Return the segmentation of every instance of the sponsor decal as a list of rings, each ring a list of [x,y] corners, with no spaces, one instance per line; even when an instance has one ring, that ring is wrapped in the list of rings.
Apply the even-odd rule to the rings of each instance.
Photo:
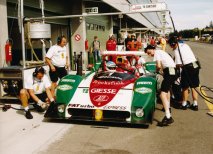
[[[147,81],[143,81],[141,82],[137,82],[137,85],[152,85],[152,82]]]
[[[118,81],[101,81],[95,80],[93,79],[90,85],[89,91],[90,99],[93,105],[97,107],[102,107],[106,105],[114,98],[121,88],[122,88],[128,85],[133,82],[132,80]]]
[[[100,76],[97,78],[102,79],[115,79],[122,80],[122,78],[113,76]]]
[[[120,110],[118,111],[122,110],[122,111],[126,110],[127,107],[125,106],[104,106],[103,109],[106,110]]]
[[[93,100],[97,102],[101,102],[108,101],[109,97],[110,96],[104,95],[98,95],[94,97]]]
[[[75,83],[75,80],[71,79],[62,79],[62,82],[68,82]]]
[[[89,109],[93,109],[96,107],[94,105],[84,104],[86,105],[80,104],[69,104],[68,107],[71,108],[80,108]],[[127,106],[109,106],[107,105],[103,107],[103,110],[112,110],[125,111],[127,108]]]
[[[70,90],[74,87],[71,86],[66,84],[62,85],[60,85],[56,88],[59,90],[65,91]]]
[[[93,109],[94,107],[94,105],[85,104],[87,105],[79,104],[69,104],[68,107],[73,108],[84,108]]]
[[[155,66],[157,64],[153,63],[149,63],[151,64],[146,64],[146,66]]]
[[[143,94],[150,93],[152,92],[152,89],[144,87],[140,87],[142,88],[136,88],[135,91],[136,92]]]
[[[95,80],[91,83],[93,84],[106,85],[123,85],[126,84],[122,81],[101,81]]]
[[[114,94],[118,93],[116,91],[116,89],[112,89],[98,88],[93,88],[93,90],[92,88],[90,92],[93,93],[103,93]]]

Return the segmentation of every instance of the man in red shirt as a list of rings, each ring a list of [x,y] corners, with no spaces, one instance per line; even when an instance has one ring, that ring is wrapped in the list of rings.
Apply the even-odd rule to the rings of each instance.
[[[131,37],[131,42],[130,40],[127,44],[127,48],[130,50],[128,51],[137,51],[142,47],[141,42],[137,41],[134,34],[132,34]]]
[[[155,46],[156,46],[155,40],[153,36],[152,38],[151,36],[150,45]]]
[[[110,34],[109,37],[108,41],[106,43],[106,50],[111,51],[116,51],[116,45],[117,43],[115,39],[113,34]]]
[[[116,45],[117,43],[113,34],[110,34],[109,37],[108,41],[106,43],[106,50],[109,51],[116,51]],[[116,56],[110,56],[108,60],[115,62],[116,62]]]

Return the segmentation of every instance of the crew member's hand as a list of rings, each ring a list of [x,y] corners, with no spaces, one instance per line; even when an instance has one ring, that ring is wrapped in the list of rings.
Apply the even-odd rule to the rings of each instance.
[[[46,110],[48,106],[47,103],[44,102],[40,100],[38,102],[39,107],[40,105],[42,109]]]
[[[52,98],[51,97],[50,102],[49,106],[51,104],[55,104],[56,103],[54,98]]]
[[[41,105],[42,109],[46,110],[48,108],[48,104],[46,103],[44,103]]]
[[[70,66],[71,65],[67,64],[65,66],[66,70],[69,70]]]

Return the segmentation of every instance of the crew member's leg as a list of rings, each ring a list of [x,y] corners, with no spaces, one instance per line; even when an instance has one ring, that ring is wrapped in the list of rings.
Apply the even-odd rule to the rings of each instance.
[[[170,92],[171,86],[174,82],[176,79],[176,75],[170,75],[168,70],[166,69],[164,69],[164,76],[163,76],[164,78],[161,85],[161,92],[160,97],[162,101],[164,109],[165,109],[165,116],[160,123],[157,124],[160,126],[166,126],[174,122],[174,120],[171,115],[170,106]]]
[[[28,101],[29,97],[30,98],[29,94],[26,89],[21,89],[20,94],[20,99],[23,107],[25,111],[25,117],[28,119],[32,119],[33,117],[29,110]]]
[[[191,79],[192,81],[192,85],[190,85],[192,92],[193,103],[192,104],[190,107],[192,110],[197,111],[198,111],[198,101],[197,103],[198,98],[198,94],[195,88],[198,88],[200,83],[199,78],[199,68],[195,68],[194,70],[193,68],[193,78]]]
[[[163,106],[165,110],[165,114],[168,119],[172,116],[171,115],[169,108],[170,108],[170,103],[168,99],[169,91],[168,93],[163,91],[162,91],[160,95],[161,101],[162,99]]]
[[[57,82],[52,82],[51,85],[51,92],[52,96],[55,96],[55,90],[57,86]]]
[[[52,72],[50,68],[49,75],[52,82],[51,85],[51,90],[52,96],[55,96],[55,88],[57,87],[58,75],[58,67],[55,66],[56,70],[57,71]]]

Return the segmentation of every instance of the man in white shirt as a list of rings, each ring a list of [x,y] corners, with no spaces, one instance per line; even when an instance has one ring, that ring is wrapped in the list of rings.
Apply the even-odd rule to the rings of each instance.
[[[154,46],[150,45],[148,45],[145,49],[145,53],[153,57],[153,61],[156,61],[156,68],[158,72],[161,69],[163,69],[163,78],[164,78],[161,85],[161,90],[160,97],[162,101],[164,109],[165,109],[165,116],[162,120],[162,121],[157,124],[160,126],[167,126],[172,123],[174,122],[170,112],[170,89],[173,83],[176,79],[176,67],[174,62],[172,58],[168,53],[163,51],[164,50],[156,50]]]
[[[199,87],[200,82],[199,79],[199,72],[200,66],[197,60],[196,59],[194,54],[190,47],[187,44],[183,43],[178,43],[178,39],[175,37],[171,37],[168,42],[170,44],[171,48],[173,48],[175,56],[175,62],[177,66],[182,68],[181,77],[181,86],[183,94],[183,99],[181,109],[186,110],[188,105],[187,106],[187,101],[189,96],[188,89],[191,88],[192,94],[193,102],[190,107],[192,110],[197,111],[198,111],[198,105],[197,101],[198,99],[198,95],[196,91],[196,88]],[[179,50],[178,48],[179,46]]]
[[[36,67],[36,68],[32,75],[28,76],[28,77],[25,81],[25,86],[20,92],[20,99],[25,111],[25,117],[28,119],[32,119],[33,117],[29,110],[28,101],[32,101],[35,102],[34,106],[37,110],[39,112],[44,112],[46,107],[47,107],[47,102],[54,102],[54,99],[52,95],[50,90],[51,84],[48,77],[45,75],[45,71],[43,67],[39,66],[40,67]]]
[[[68,62],[68,58],[66,49],[66,45],[67,41],[65,37],[66,36],[59,36],[57,40],[57,44],[52,46],[48,51],[45,58],[46,61],[49,66],[50,70],[49,72],[50,78],[52,82],[51,89],[53,95],[55,95],[55,89],[57,85],[58,78],[62,79],[61,78],[67,75]]]

